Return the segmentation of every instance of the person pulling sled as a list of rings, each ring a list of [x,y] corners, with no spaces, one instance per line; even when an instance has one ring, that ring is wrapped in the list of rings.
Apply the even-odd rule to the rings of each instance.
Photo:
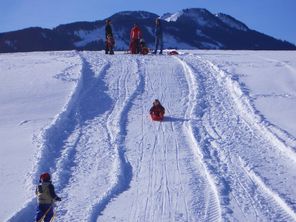
[[[158,99],[155,99],[153,103],[153,105],[150,110],[150,113],[152,120],[157,121],[162,121],[164,117],[165,112],[165,108],[163,107]]]
[[[40,177],[39,184],[36,188],[36,193],[38,204],[36,219],[35,221],[38,222],[52,222],[54,217],[54,202],[57,201],[61,201],[61,198],[56,195],[54,187],[51,181],[51,178],[49,173],[42,173]]]

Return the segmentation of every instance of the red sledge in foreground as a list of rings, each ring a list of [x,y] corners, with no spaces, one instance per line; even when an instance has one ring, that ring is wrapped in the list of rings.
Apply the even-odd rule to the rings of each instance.
[[[157,121],[162,121],[164,119],[165,109],[160,103],[158,99],[155,99],[154,103],[153,101],[153,105],[150,110],[150,113],[152,120]]]

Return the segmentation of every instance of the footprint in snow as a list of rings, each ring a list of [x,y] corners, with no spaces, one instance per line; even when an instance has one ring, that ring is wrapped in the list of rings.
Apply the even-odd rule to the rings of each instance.
[[[21,121],[18,125],[20,126],[25,124],[31,121],[29,120],[25,120]]]

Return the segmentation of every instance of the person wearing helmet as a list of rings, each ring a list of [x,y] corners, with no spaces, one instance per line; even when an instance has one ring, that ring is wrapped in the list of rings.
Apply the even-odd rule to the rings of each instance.
[[[54,216],[54,211],[53,209],[55,200],[56,201],[61,201],[61,198],[56,195],[54,187],[51,181],[51,178],[49,173],[44,173],[40,175],[39,185],[36,187],[36,191],[35,191],[37,198],[38,205],[37,209],[36,222],[51,222]]]
[[[163,120],[163,119],[165,112],[165,108],[163,107],[158,99],[155,99],[153,103],[153,105],[150,110],[150,114],[152,119],[155,120],[159,121]]]

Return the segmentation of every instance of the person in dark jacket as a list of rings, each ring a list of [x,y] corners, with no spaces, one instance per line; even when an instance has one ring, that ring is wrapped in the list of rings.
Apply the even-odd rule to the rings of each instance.
[[[36,188],[35,192],[37,197],[38,205],[36,218],[35,222],[51,222],[54,216],[54,202],[57,201],[61,201],[61,198],[56,195],[54,187],[51,181],[51,178],[49,173],[42,173],[40,177],[39,184]]]
[[[153,103],[153,105],[150,110],[150,114],[152,118],[153,119],[162,120],[165,113],[165,108],[163,107],[158,99],[155,99]]]
[[[159,54],[162,54],[163,48],[163,33],[162,26],[160,18],[158,18],[156,19],[155,30],[155,49],[153,53],[156,54],[159,46],[160,46],[160,50]]]
[[[105,31],[105,54],[111,53],[109,54],[114,54],[113,48],[114,47],[110,48],[110,44],[107,43],[109,43],[107,38],[112,39],[113,43],[113,47],[115,43],[114,40],[111,24],[111,20],[109,19],[106,20]]]

